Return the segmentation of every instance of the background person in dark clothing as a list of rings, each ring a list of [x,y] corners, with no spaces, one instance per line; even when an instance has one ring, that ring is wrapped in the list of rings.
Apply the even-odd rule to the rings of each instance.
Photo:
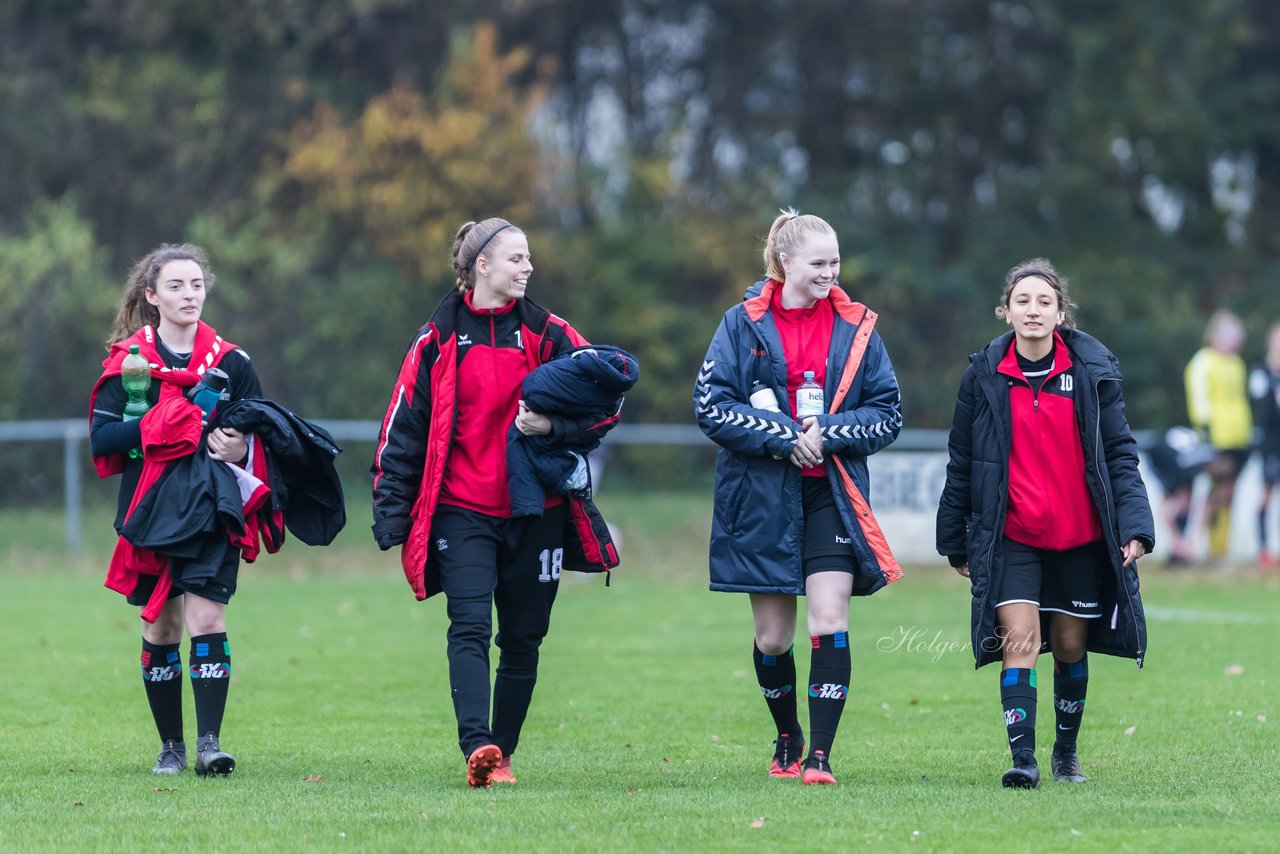
[[[504,219],[494,218],[462,225],[451,249],[458,288],[444,299],[416,335],[401,366],[384,419],[373,467],[373,533],[381,549],[401,545],[401,564],[418,599],[443,591],[447,599],[449,676],[461,750],[467,761],[467,782],[474,787],[517,782],[510,765],[536,684],[539,646],[547,632],[565,555],[569,516],[565,497],[546,494],[543,515],[513,518],[507,474],[507,431],[512,422],[523,435],[582,438],[594,430],[594,419],[580,423],[530,411],[520,398],[522,379],[541,364],[586,342],[568,323],[525,297],[533,266],[525,233]],[[490,711],[490,641],[496,604],[500,654]]]
[[[1268,528],[1268,511],[1280,480],[1280,323],[1274,323],[1268,331],[1266,355],[1263,360],[1254,366],[1249,379],[1249,391],[1254,413],[1254,421],[1259,431],[1259,448],[1263,479],[1263,490],[1257,513],[1259,561],[1264,568],[1273,569],[1277,566],[1277,552],[1269,547]]]
[[[1163,493],[1161,512],[1170,540],[1167,551],[1166,565],[1173,567],[1191,564],[1196,558],[1190,536],[1192,528],[1190,518],[1192,507],[1194,486],[1197,475],[1206,469],[1217,454],[1216,449],[1197,432],[1189,427],[1178,426],[1161,433],[1156,440],[1144,448],[1152,469],[1160,483]]]
[[[146,463],[128,453],[141,445],[143,419],[122,420],[126,397],[120,377],[121,363],[133,343],[150,362],[153,379],[147,397],[153,407],[185,392],[205,369],[216,367],[228,374],[231,399],[261,397],[259,382],[248,356],[201,321],[202,308],[214,278],[202,249],[188,245],[164,245],[139,261],[128,278],[108,344],[109,353],[91,402],[91,450],[101,476],[119,473],[122,477],[115,528],[119,533],[135,500]],[[196,711],[198,740],[195,769],[199,775],[231,773],[236,761],[220,747],[220,732],[230,679],[230,647],[226,632],[225,608],[236,588],[240,553],[231,548],[213,578],[193,589],[182,585],[180,568],[162,560],[152,565],[160,574],[135,571],[136,551],[126,560],[118,548],[112,569],[136,575],[137,582],[127,594],[130,604],[146,605],[158,584],[174,583],[155,623],[143,622],[141,666],[147,697],[163,747],[152,771],[157,774],[177,774],[188,764],[182,716],[180,644],[184,626],[191,637],[189,663]],[[248,456],[247,436],[231,428],[219,428],[208,433],[207,450],[213,459],[235,464]]]
[[[1036,663],[1042,650],[1053,651],[1056,735],[1051,764],[1055,781],[1084,782],[1076,749],[1088,682],[1087,650],[1134,657],[1141,666],[1146,647],[1145,624],[1138,592],[1136,561],[1154,547],[1154,526],[1146,490],[1139,474],[1137,449],[1125,418],[1118,362],[1097,340],[1075,329],[1067,282],[1046,259],[1033,259],[1010,269],[996,314],[1014,328],[971,356],[960,385],[949,442],[949,463],[937,521],[937,549],[961,575],[971,578],[973,645],[977,666],[1001,659],[1000,690],[1013,766],[1001,778],[1005,787],[1034,788],[1040,781],[1034,752],[1037,696]]]

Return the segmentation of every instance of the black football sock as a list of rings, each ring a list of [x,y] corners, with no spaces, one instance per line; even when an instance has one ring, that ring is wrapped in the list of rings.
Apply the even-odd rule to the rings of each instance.
[[[759,686],[775,724],[779,735],[787,735],[798,741],[803,741],[804,737],[798,718],[795,686],[796,671],[793,647],[780,655],[769,655],[761,652],[758,646],[753,643],[753,660]]]
[[[161,742],[183,741],[183,720],[181,686],[182,668],[180,657],[180,644],[163,645],[151,643],[143,638],[141,657],[141,671],[147,697]]]
[[[848,685],[851,674],[851,661],[847,632],[837,632],[831,635],[811,636],[812,648],[808,696],[810,728],[809,756],[819,751],[829,757],[848,693]]]
[[[219,735],[227,698],[231,673],[231,657],[226,632],[191,637],[189,664],[197,721],[197,736],[203,737],[211,733],[215,736]]]
[[[1009,668],[1002,671],[1000,677],[1000,692],[1011,753],[1035,750],[1035,730],[1037,695],[1035,668]]]
[[[1054,658],[1054,694],[1056,722],[1056,732],[1055,751],[1065,753],[1075,751],[1078,734],[1084,712],[1088,680],[1088,664],[1087,655],[1077,662],[1067,663]]]

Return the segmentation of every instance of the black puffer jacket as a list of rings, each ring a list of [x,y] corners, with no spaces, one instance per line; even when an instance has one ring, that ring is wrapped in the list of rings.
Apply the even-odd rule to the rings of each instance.
[[[1001,645],[995,630],[995,604],[1003,573],[1001,541],[1005,525],[1012,426],[1008,381],[995,370],[1014,338],[1010,331],[973,355],[961,381],[949,442],[947,477],[937,516],[937,550],[943,556],[968,555],[972,597],[971,630],[976,667],[1001,660]],[[1136,538],[1150,550],[1154,545],[1154,526],[1147,491],[1139,473],[1137,448],[1125,417],[1118,360],[1098,340],[1076,329],[1058,330],[1070,353],[1088,489],[1101,519],[1111,572],[1103,573],[1100,596],[1103,618],[1091,621],[1087,647],[1090,651],[1133,658],[1141,668],[1147,649],[1146,625],[1139,592],[1137,563],[1122,567],[1121,546]],[[1049,651],[1047,629],[1042,650]]]
[[[617,423],[625,394],[638,380],[638,363],[633,356],[620,348],[608,346],[579,347],[540,366],[525,377],[522,386],[523,399],[530,411],[550,416],[556,429],[546,436],[525,436],[514,425],[508,429],[507,466],[512,516],[541,516],[546,493],[568,494],[572,491],[590,493],[589,477],[583,487],[575,490],[565,486],[579,468],[585,469],[585,455],[597,448],[603,435]],[[588,425],[584,430],[566,429],[575,422]]]
[[[209,427],[227,426],[258,437],[270,452],[267,459],[271,478],[273,507],[281,512],[288,530],[308,545],[329,545],[342,529],[346,521],[344,496],[340,478],[335,467],[335,460],[342,450],[328,432],[300,417],[282,405],[268,399],[245,399],[218,406]]]
[[[328,433],[271,400],[243,399],[219,405],[205,433],[224,425],[254,436],[265,450],[266,483],[270,491],[268,500],[255,511],[268,550],[276,551],[286,539],[280,523],[307,545],[329,545],[345,523],[345,503],[334,460],[341,450]],[[209,458],[204,438],[195,452],[172,464],[157,483],[140,500],[120,532],[130,543],[178,560],[171,570],[186,585],[200,585],[215,575],[230,549],[238,548],[227,535],[243,536],[247,528],[240,485],[231,466]]]

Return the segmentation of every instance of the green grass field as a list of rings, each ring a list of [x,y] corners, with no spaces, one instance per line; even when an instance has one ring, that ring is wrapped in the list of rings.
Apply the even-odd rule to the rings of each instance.
[[[912,567],[903,581],[852,606],[853,689],[832,759],[839,787],[811,787],[765,778],[773,731],[751,673],[749,609],[745,597],[705,591],[706,498],[670,495],[641,498],[604,494],[600,506],[624,534],[624,563],[607,590],[598,578],[566,577],[543,655],[539,686],[516,759],[519,786],[483,792],[466,788],[447,689],[442,602],[415,603],[393,557],[372,547],[362,506],[333,548],[309,549],[296,542],[242,570],[240,591],[229,613],[235,675],[222,741],[240,763],[229,779],[155,778],[148,772],[158,747],[137,672],[138,628],[135,611],[99,584],[110,545],[106,517],[92,516],[87,555],[72,560],[40,542],[61,542],[57,515],[33,511],[0,514],[0,625],[6,653],[0,708],[0,850],[639,850],[1090,850],[1263,850],[1276,845],[1280,702],[1274,655],[1280,636],[1280,586],[1273,577],[1169,574],[1152,564],[1144,579],[1151,649],[1145,671],[1126,661],[1095,656],[1081,753],[1089,783],[1010,792],[998,786],[1008,758],[993,667],[975,673],[967,646],[967,588],[946,566]],[[1051,663],[1041,660],[1041,721],[1051,721]],[[802,675],[808,660],[803,642],[797,645]]]

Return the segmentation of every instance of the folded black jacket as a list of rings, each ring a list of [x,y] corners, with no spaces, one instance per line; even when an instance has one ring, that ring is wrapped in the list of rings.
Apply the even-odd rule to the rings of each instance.
[[[282,512],[287,529],[307,545],[329,545],[346,523],[345,504],[341,482],[334,463],[342,450],[327,431],[307,421],[280,404],[266,399],[245,399],[218,406],[209,427],[227,426],[254,435],[267,446],[273,507]]]
[[[282,518],[287,529],[308,545],[328,545],[345,524],[345,503],[334,460],[342,450],[326,431],[308,422],[271,400],[245,399],[219,405],[208,427],[226,426],[254,435],[266,452],[267,476],[264,481],[271,490],[269,500],[257,513],[263,536],[272,552],[284,542],[284,532],[274,520]],[[229,535],[242,536],[246,528],[239,483],[228,465],[210,458],[203,439],[196,452],[173,463],[139,502],[120,533],[133,544],[176,559],[172,565],[173,573],[187,586],[198,586],[201,580],[212,578],[233,546]]]
[[[577,348],[542,365],[523,378],[522,399],[531,411],[549,416],[561,429],[544,436],[526,436],[513,426],[508,431],[507,459],[509,491],[513,516],[541,516],[546,493],[590,495],[589,477],[584,484],[573,476],[582,469],[585,455],[599,446],[601,437],[617,423],[624,395],[638,380],[638,362],[632,355],[617,347],[597,345]],[[575,422],[584,429],[568,428]]]

